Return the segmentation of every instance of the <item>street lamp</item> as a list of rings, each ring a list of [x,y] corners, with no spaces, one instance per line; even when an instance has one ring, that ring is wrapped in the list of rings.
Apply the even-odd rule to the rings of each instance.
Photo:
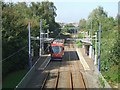
[[[99,24],[99,28],[98,35],[98,42],[99,40],[98,47],[98,69],[100,72],[100,50],[101,38],[101,30],[102,32],[101,28],[101,24]]]
[[[95,32],[95,59],[94,63],[96,66],[97,62],[97,32]]]
[[[30,70],[32,66],[32,62],[31,53],[31,39],[30,26],[30,21],[28,24],[28,41],[29,53],[29,68]]]
[[[41,48],[42,50],[42,44],[41,46],[42,42],[41,44],[42,34],[41,36],[42,30],[42,19],[40,19],[40,47],[39,56],[41,56],[41,50],[42,52]]]

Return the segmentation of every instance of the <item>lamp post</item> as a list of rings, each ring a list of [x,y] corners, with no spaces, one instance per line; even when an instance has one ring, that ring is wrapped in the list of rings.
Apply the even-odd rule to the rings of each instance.
[[[92,27],[93,29],[92,24],[92,19],[91,19],[89,32],[89,36],[91,40],[92,43]]]
[[[95,59],[94,63],[96,66],[97,62],[97,32],[95,32]]]
[[[91,21],[91,25],[90,34],[90,38],[91,44],[89,48],[89,57],[92,58],[92,51],[93,47],[92,43],[93,45],[92,40],[92,19]]]
[[[42,19],[40,19],[40,37],[39,35],[40,39],[40,47],[39,56],[41,56],[41,51],[42,47],[41,43],[42,45],[42,39],[41,41],[42,37],[41,35],[43,34],[41,34],[42,30]]]
[[[31,40],[30,27],[30,21],[28,24],[28,41],[29,53],[29,70],[32,66],[32,62],[31,57]]]
[[[101,24],[99,24],[99,28],[98,35],[98,42],[99,40],[98,47],[98,69],[100,72],[100,50],[101,38],[101,30],[102,32],[101,28]]]

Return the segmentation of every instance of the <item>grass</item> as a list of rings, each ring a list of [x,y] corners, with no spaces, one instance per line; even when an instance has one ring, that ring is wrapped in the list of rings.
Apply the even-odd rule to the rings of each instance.
[[[103,78],[99,76],[100,86],[102,88],[104,88],[105,87],[105,83],[103,79],[101,79]]]
[[[118,33],[113,31],[115,30],[110,30],[112,31],[104,31],[102,32],[101,43],[101,72],[104,77],[111,86],[112,87],[114,88],[118,83],[118,73],[119,75],[118,70],[118,65],[114,62],[117,60],[118,62],[119,58],[118,60],[116,56],[118,55],[115,53],[113,53],[113,51],[115,52],[116,48],[115,50],[114,48],[116,44],[117,34]],[[107,66],[107,70],[105,69]]]
[[[6,77],[3,81],[2,88],[15,88],[16,86],[21,80],[24,76],[26,74],[27,70],[21,70],[19,71],[18,71],[11,73],[7,76]]]
[[[116,65],[114,66],[112,66],[109,71],[104,72],[103,74],[105,78],[112,87],[114,88],[114,85],[115,87],[118,83],[118,66]]]

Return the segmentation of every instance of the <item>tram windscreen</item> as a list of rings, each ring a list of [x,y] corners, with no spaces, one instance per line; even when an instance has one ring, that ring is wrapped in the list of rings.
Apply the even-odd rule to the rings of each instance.
[[[52,46],[52,52],[55,53],[60,53],[62,51],[62,47],[60,46]]]

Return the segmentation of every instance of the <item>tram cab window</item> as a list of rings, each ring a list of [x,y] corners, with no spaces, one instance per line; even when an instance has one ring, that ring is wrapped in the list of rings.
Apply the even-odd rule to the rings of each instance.
[[[52,46],[52,49],[53,53],[60,53],[62,51],[62,47],[60,46]]]

